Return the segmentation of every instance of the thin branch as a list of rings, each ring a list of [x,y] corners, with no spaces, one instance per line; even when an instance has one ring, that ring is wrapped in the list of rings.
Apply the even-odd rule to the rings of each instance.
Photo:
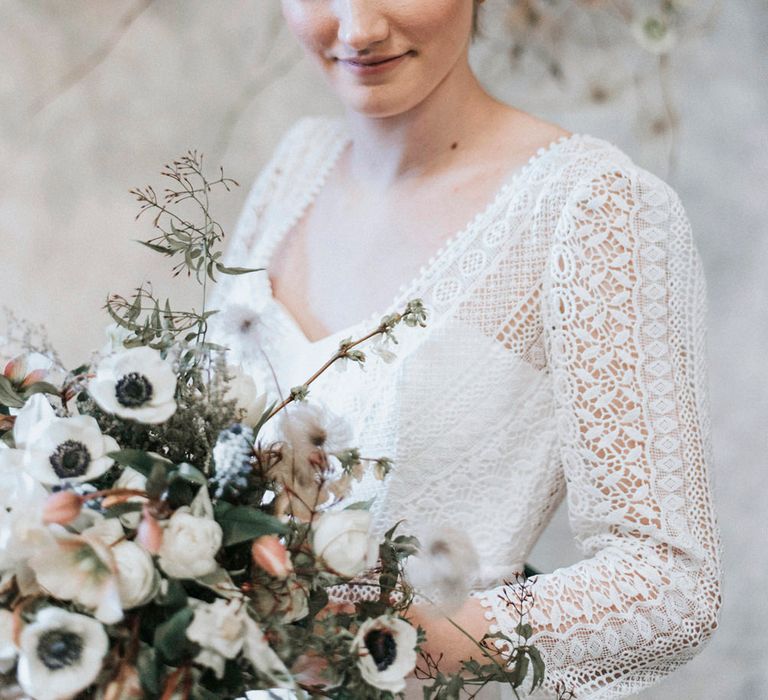
[[[106,60],[132,25],[150,6],[155,0],[137,0],[133,6],[122,16],[105,40],[90,55],[64,75],[57,86],[49,93],[34,100],[31,107],[31,116],[36,116],[79,82],[83,80]]]

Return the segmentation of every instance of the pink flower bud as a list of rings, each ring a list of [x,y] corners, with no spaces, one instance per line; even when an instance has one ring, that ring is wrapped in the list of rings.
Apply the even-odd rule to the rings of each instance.
[[[65,525],[73,521],[79,516],[82,509],[82,500],[80,496],[72,491],[60,491],[50,495],[47,499],[43,508],[43,522],[47,524],[56,524]]]
[[[263,569],[272,576],[278,579],[283,580],[294,570],[291,562],[289,553],[276,535],[267,535],[258,538],[253,542],[251,550],[252,559],[255,564]]]
[[[158,522],[152,515],[147,507],[145,506],[142,513],[142,519],[137,529],[136,542],[140,544],[143,548],[152,554],[157,554],[160,550],[163,539],[163,532]]]

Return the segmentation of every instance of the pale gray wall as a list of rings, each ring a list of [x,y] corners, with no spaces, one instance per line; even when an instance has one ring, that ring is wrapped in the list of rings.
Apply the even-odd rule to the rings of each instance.
[[[279,20],[277,0],[152,0],[97,67],[36,114],[31,114],[40,97],[49,99],[69,73],[105,43],[121,17],[142,2],[82,0],[5,0],[0,3],[0,303],[47,327],[69,363],[102,343],[103,301],[109,290],[125,292],[146,278],[167,290],[165,265],[130,241],[148,233],[148,224],[131,220],[137,210],[127,191],[131,186],[155,182],[160,165],[192,146],[204,152],[210,164],[221,164],[246,186],[258,171],[282,130],[301,114],[338,111],[338,106],[303,60]],[[712,35],[688,42],[674,56],[673,88],[683,116],[677,170],[666,171],[666,139],[649,137],[646,118],[637,119],[638,105],[655,104],[653,79],[640,90],[624,89],[616,102],[597,106],[583,100],[584,71],[611,87],[627,68],[619,60],[642,61],[628,51],[609,61],[589,44],[569,46],[562,57],[570,79],[563,86],[545,78],[536,63],[514,73],[507,64],[503,37],[488,29],[495,39],[479,43],[473,58],[483,79],[500,97],[575,129],[609,139],[673,183],[687,206],[707,270],[710,294],[710,344],[716,491],[725,547],[726,585],[722,627],[708,648],[692,663],[642,697],[654,700],[768,698],[768,537],[765,463],[768,429],[767,313],[762,305],[768,300],[768,240],[765,235],[768,146],[766,71],[768,63],[768,9],[764,0],[727,3]],[[562,511],[532,556],[533,563],[547,570],[575,559]],[[220,222],[231,227],[245,193],[245,187],[217,204]],[[196,293],[187,287],[173,294],[181,302],[194,301]]]

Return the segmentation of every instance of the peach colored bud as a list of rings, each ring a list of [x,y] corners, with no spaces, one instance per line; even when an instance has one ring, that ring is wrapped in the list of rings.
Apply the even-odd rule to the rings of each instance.
[[[163,539],[163,532],[158,522],[151,514],[145,505],[142,512],[142,519],[137,529],[136,542],[138,543],[151,554],[157,554],[161,547]]]
[[[43,508],[43,522],[47,524],[56,524],[65,525],[73,521],[79,516],[82,509],[82,500],[80,496],[72,491],[60,491],[50,495],[47,499]]]
[[[272,576],[278,579],[283,580],[294,570],[290,559],[290,555],[277,536],[271,535],[267,535],[258,538],[253,542],[251,550],[252,559],[255,564],[263,569]]]
[[[329,665],[328,660],[322,657],[314,652],[310,651],[298,657],[291,668],[291,673],[294,675],[295,679],[304,685],[314,687],[323,687],[329,685],[329,680],[325,677],[324,672],[327,671]]]

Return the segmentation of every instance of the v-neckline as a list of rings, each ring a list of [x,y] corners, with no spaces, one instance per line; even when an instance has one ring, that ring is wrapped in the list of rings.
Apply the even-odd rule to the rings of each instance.
[[[538,149],[523,165],[515,168],[495,191],[488,203],[474,214],[464,226],[446,238],[430,258],[421,265],[416,275],[402,283],[388,306],[382,310],[375,311],[365,318],[314,340],[310,338],[290,311],[274,294],[274,288],[267,270],[276,250],[290,232],[305,218],[331,173],[351,141],[351,136],[343,131],[340,123],[337,138],[315,173],[310,175],[311,184],[307,187],[301,202],[291,216],[284,218],[283,224],[273,231],[261,257],[260,266],[266,271],[262,277],[265,281],[267,299],[293,330],[295,334],[305,345],[313,348],[323,346],[332,340],[354,335],[354,331],[362,328],[376,323],[385,316],[400,310],[411,300],[441,260],[454,247],[473,232],[479,222],[490,216],[518,185],[538,161],[557,150],[563,145],[580,139],[583,135],[577,132],[561,136]]]

